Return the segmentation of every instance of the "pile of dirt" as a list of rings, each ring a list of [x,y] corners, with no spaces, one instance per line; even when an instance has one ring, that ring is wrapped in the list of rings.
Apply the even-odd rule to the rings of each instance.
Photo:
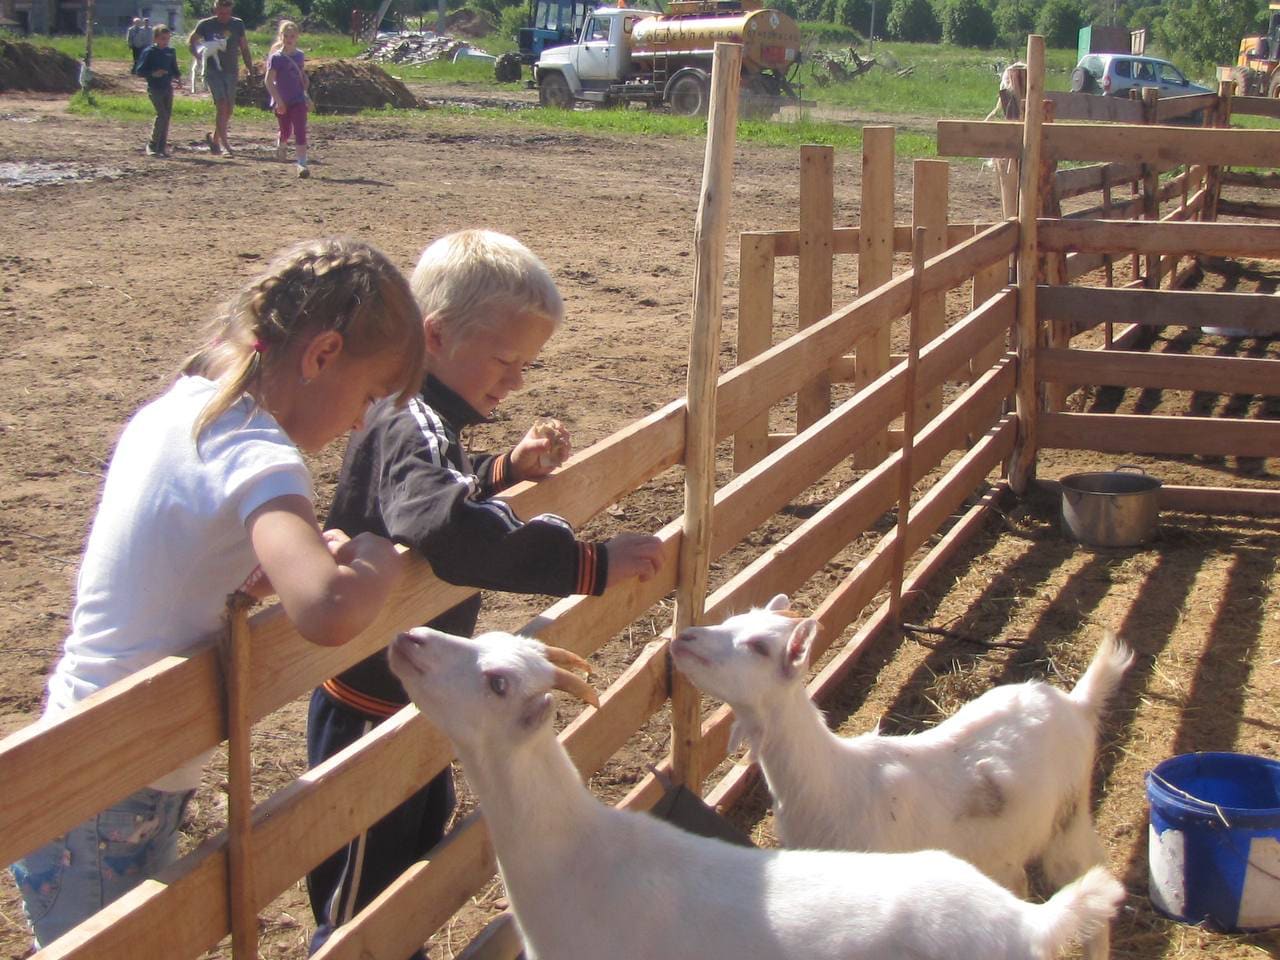
[[[79,77],[80,63],[73,58],[50,47],[37,47],[27,42],[0,40],[0,91],[74,92],[79,89]]]
[[[470,8],[465,7],[447,16],[445,23],[446,30],[451,33],[475,39],[484,37],[490,34],[495,27],[495,22],[484,13]]]
[[[336,60],[306,66],[310,93],[316,112],[327,114],[355,113],[365,109],[376,109],[386,106],[408,109],[422,106],[408,88],[376,65],[342,60]],[[268,97],[262,75],[246,76],[242,74],[238,84],[236,102],[240,105],[268,109]]]

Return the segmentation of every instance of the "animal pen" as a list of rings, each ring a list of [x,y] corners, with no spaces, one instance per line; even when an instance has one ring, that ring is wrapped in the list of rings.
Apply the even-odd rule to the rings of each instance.
[[[896,222],[892,127],[868,128],[863,135],[861,221],[850,228],[833,223],[833,152],[816,146],[802,150],[798,228],[741,235],[736,365],[719,373],[725,209],[730,195],[737,81],[736,48],[719,45],[698,224],[688,393],[577,455],[549,480],[513,489],[507,499],[522,517],[552,511],[580,525],[674,465],[685,467],[685,512],[660,530],[667,562],[655,580],[555,603],[523,629],[587,657],[675,592],[674,628],[715,619],[800,586],[862,534],[872,530],[875,542],[813,612],[825,627],[819,646],[839,644],[809,685],[818,700],[836,689],[875,633],[899,624],[915,591],[941,570],[1005,503],[1029,490],[1041,449],[1062,448],[1131,453],[1271,456],[1280,451],[1280,422],[1069,412],[1065,400],[1078,384],[1275,393],[1274,359],[1152,355],[1139,349],[1150,326],[1224,324],[1262,335],[1280,332],[1273,296],[1182,290],[1200,257],[1280,258],[1280,225],[1213,222],[1218,214],[1275,216],[1280,208],[1225,200],[1223,186],[1276,186],[1277,177],[1233,170],[1277,166],[1280,131],[1226,129],[1232,111],[1280,115],[1276,102],[1218,94],[1147,104],[1146,122],[1067,122],[1068,100],[1044,100],[1043,43],[1033,36],[1028,47],[1028,93],[1022,122],[939,122],[939,155],[1013,159],[1019,172],[1018,216],[990,224],[947,222],[947,161],[916,161],[911,222]],[[231,603],[227,631],[101,692],[53,726],[32,725],[0,742],[0,861],[8,863],[191,758],[226,741],[230,760],[228,825],[168,869],[36,955],[51,957],[197,957],[230,934],[235,957],[255,954],[258,910],[451,762],[451,746],[409,706],[352,747],[256,804],[252,803],[248,730],[329,677],[384,646],[395,632],[430,620],[473,592],[444,584],[417,558],[375,625],[345,647],[324,649],[301,640],[277,605],[254,613]],[[698,696],[668,665],[667,630],[560,735],[584,776],[598,770],[654,715],[670,705],[672,751],[618,805],[644,811],[662,797],[664,777],[695,788],[722,810],[742,796],[753,774],[745,760],[705,786],[728,752],[731,716],[725,707],[703,715]],[[479,811],[462,819],[439,846],[325,945],[317,957],[399,960],[416,949],[494,876],[496,859]],[[711,585],[711,567],[809,487],[852,456],[857,478],[781,539]],[[1280,514],[1280,490],[1166,485],[1161,503],[1185,511]],[[789,259],[798,266],[797,332],[774,336],[775,265]],[[514,957],[520,948],[510,920],[499,919],[466,948],[466,957]],[[833,304],[833,260],[856,257],[859,292],[851,303]],[[733,440],[732,478],[716,487],[717,445]],[[1203,114],[1204,127],[1163,125],[1180,110]],[[1104,345],[1087,349],[1072,342],[1102,324]],[[948,323],[947,294],[969,300],[963,316]],[[1089,192],[1098,202],[1064,215],[1060,206]],[[895,255],[908,253],[911,268],[895,273]]]

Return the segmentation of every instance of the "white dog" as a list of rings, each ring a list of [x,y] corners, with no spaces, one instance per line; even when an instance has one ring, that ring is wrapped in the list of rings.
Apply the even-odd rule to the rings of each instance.
[[[196,94],[198,87],[198,83],[204,80],[208,59],[212,59],[217,69],[221,70],[220,53],[226,50],[226,37],[212,40],[208,40],[196,47],[196,54],[191,65],[191,93]]]

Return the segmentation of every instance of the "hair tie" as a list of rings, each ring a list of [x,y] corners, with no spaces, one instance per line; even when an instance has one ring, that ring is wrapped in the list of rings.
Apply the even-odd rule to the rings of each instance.
[[[256,338],[253,343],[253,349],[256,354],[266,354],[269,345],[261,338]]]

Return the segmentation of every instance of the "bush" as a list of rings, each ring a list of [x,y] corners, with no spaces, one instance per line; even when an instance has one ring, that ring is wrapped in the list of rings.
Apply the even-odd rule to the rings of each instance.
[[[994,43],[996,36],[995,26],[991,11],[979,0],[946,0],[942,13],[942,37],[944,42],[960,46],[988,48]]]
[[[863,33],[869,33],[872,5],[871,0],[835,0],[834,22],[838,24],[853,28]],[[883,18],[884,11],[882,6],[877,12],[879,17]]]
[[[1045,37],[1046,47],[1075,49],[1078,41],[1079,30],[1084,21],[1084,13],[1078,0],[1046,0],[1037,17],[1036,24],[1037,32]]]
[[[993,22],[998,42],[1003,46],[1019,49],[1025,49],[1027,35],[1035,32],[1035,10],[1027,0],[1000,0],[993,11]]]
[[[799,13],[795,0],[774,0],[768,4],[769,8],[778,10],[784,13],[793,19],[799,19]]]
[[[503,39],[515,40],[520,29],[526,26],[527,20],[527,9],[522,5],[517,4],[503,8],[498,21],[497,31]]]
[[[857,45],[863,41],[863,37],[855,30],[843,25],[824,22],[803,22],[799,24],[802,40],[807,41],[811,39],[816,43],[822,45]]]
[[[907,42],[937,42],[941,35],[941,26],[929,0],[893,0],[884,26],[889,36]]]

